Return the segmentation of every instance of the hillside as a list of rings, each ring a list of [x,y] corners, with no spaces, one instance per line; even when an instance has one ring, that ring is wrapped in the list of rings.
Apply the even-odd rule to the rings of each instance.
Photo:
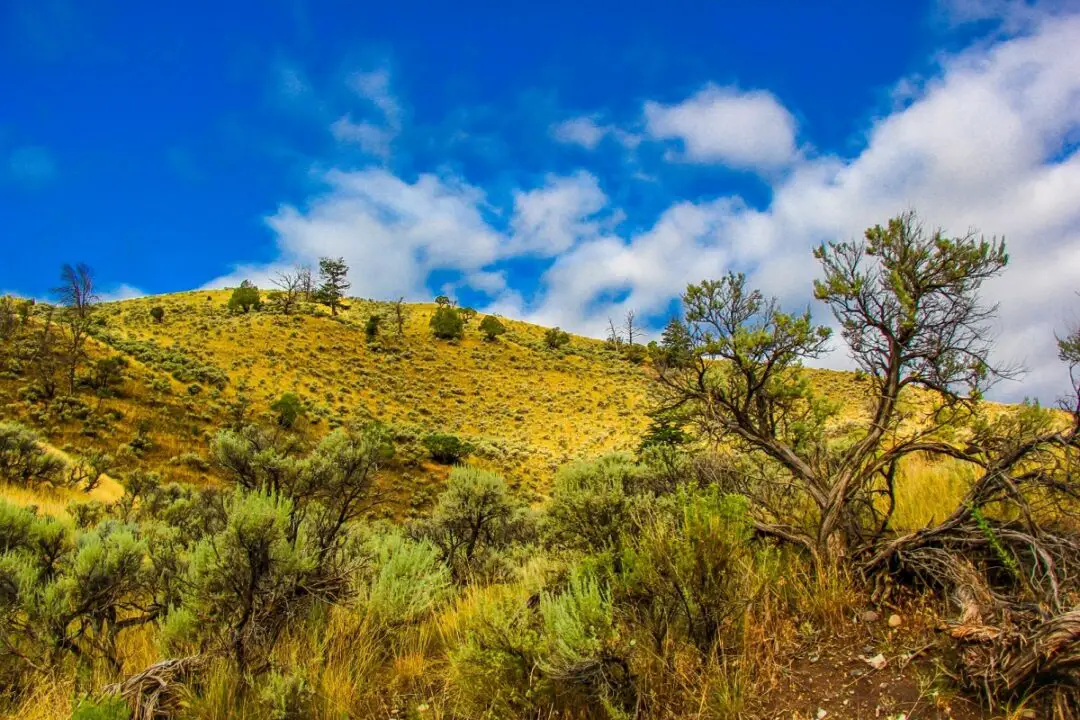
[[[138,468],[158,472],[170,479],[197,484],[217,481],[214,469],[206,462],[208,441],[216,431],[242,417],[273,422],[270,405],[285,392],[296,393],[307,410],[298,430],[312,440],[349,421],[375,419],[393,426],[398,442],[398,460],[381,477],[395,500],[387,509],[396,515],[416,513],[432,499],[448,468],[431,462],[419,441],[430,433],[453,433],[475,446],[470,463],[502,472],[512,487],[534,501],[542,499],[556,469],[572,460],[634,450],[648,421],[650,382],[648,361],[636,365],[601,341],[574,335],[569,345],[553,351],[542,341],[547,328],[503,318],[508,333],[489,343],[477,329],[482,316],[472,319],[461,341],[436,340],[429,327],[434,304],[409,304],[402,338],[391,321],[391,304],[355,299],[335,318],[320,306],[306,305],[290,316],[270,310],[230,312],[227,305],[231,290],[197,291],[106,303],[95,309],[95,332],[89,344],[90,364],[111,356],[127,360],[119,386],[104,395],[84,388],[81,405],[61,402],[44,409],[30,397],[31,376],[9,372],[0,376],[0,419],[17,419],[37,429],[52,445],[79,455],[95,451],[115,455],[117,476]],[[813,385],[854,414],[860,414],[866,401],[854,374],[810,369]],[[384,317],[379,337],[369,342],[363,327],[373,313]],[[155,305],[165,312],[159,323],[150,316]],[[49,504],[62,506],[69,493]]]

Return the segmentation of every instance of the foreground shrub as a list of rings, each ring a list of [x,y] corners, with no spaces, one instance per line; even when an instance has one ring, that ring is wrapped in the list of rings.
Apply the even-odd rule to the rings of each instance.
[[[430,542],[407,539],[397,532],[376,533],[365,542],[365,549],[371,558],[373,566],[362,598],[371,617],[384,627],[391,627],[411,622],[429,614],[450,596],[450,572],[440,560],[438,551]]]
[[[708,656],[719,642],[728,651],[740,647],[743,612],[756,591],[754,557],[749,543],[751,530],[745,497],[722,494],[714,488],[706,490],[682,490],[674,499],[674,509],[654,509],[641,523],[640,530],[626,539],[620,578],[620,591],[638,626],[648,632],[660,652],[670,638],[690,642]]]
[[[72,714],[70,720],[130,720],[130,710],[126,701],[119,697],[107,697],[96,701],[90,700],[81,700]]]
[[[452,470],[445,490],[439,497],[430,519],[418,525],[415,531],[419,536],[427,538],[438,547],[443,559],[451,569],[455,579],[462,581],[481,569],[490,574],[496,573],[499,553],[513,542],[528,537],[531,525],[525,509],[511,499],[504,479],[498,474],[460,465]]]
[[[197,544],[193,552],[181,609],[191,619],[190,629],[198,633],[199,644],[203,649],[226,651],[242,672],[253,659],[265,657],[288,617],[305,598],[303,580],[311,575],[316,565],[315,549],[302,532],[289,540],[292,503],[287,500],[257,492],[238,491],[229,499],[226,528]]]
[[[65,464],[58,458],[49,454],[41,447],[39,436],[28,428],[13,422],[0,422],[0,479],[25,486],[35,486],[48,483],[57,483],[60,479]]]
[[[622,534],[628,529],[632,503],[632,494],[646,485],[646,471],[624,455],[610,455],[596,460],[577,462],[561,468],[555,477],[551,500],[544,513],[543,522],[544,537],[549,546],[592,553],[608,551],[617,557]]]

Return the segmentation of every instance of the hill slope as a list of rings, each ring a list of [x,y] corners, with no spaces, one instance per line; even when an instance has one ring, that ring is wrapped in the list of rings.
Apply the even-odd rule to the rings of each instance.
[[[600,341],[575,336],[567,347],[554,351],[543,343],[545,328],[505,319],[508,333],[492,343],[483,340],[475,317],[461,341],[437,341],[428,327],[435,305],[409,305],[402,338],[389,320],[390,304],[356,300],[337,318],[312,305],[290,316],[272,312],[230,313],[227,307],[230,291],[198,291],[102,304],[96,311],[96,331],[90,348],[91,362],[119,355],[127,360],[123,383],[103,397],[86,389],[80,403],[45,410],[28,398],[29,373],[6,372],[0,379],[0,419],[19,419],[39,429],[53,445],[78,453],[94,450],[117,454],[120,473],[139,467],[162,472],[179,481],[213,482],[213,471],[204,461],[209,436],[241,414],[250,419],[270,412],[270,405],[285,392],[297,393],[308,410],[300,430],[313,438],[355,419],[376,419],[394,425],[404,451],[388,482],[409,505],[422,505],[427,494],[417,488],[443,476],[446,470],[427,462],[417,440],[432,432],[455,433],[477,447],[472,461],[502,471],[514,487],[542,493],[554,469],[572,459],[634,449],[648,420],[649,367],[632,363]],[[815,371],[813,380],[837,397],[858,397],[857,383],[851,374]],[[372,313],[386,317],[379,337],[369,342],[363,327]],[[165,313],[157,323],[149,310],[159,305]]]

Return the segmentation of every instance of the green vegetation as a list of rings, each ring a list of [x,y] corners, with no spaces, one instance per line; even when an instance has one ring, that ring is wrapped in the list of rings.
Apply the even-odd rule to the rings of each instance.
[[[228,303],[228,309],[235,312],[240,311],[246,313],[253,309],[259,309],[261,306],[261,296],[258,288],[248,281],[244,280],[239,287],[233,290]]]
[[[495,341],[499,336],[504,335],[507,331],[506,327],[499,319],[492,315],[488,315],[480,322],[479,329],[484,334],[486,341]]]
[[[868,230],[864,241],[819,247],[823,273],[814,295],[832,311],[861,376],[807,370],[802,364],[826,351],[831,334],[807,313],[788,313],[735,274],[690,285],[659,340],[646,346],[632,312],[604,344],[489,316],[475,328],[447,296],[425,307],[344,298],[346,267],[329,259],[316,290],[301,270],[279,278],[272,308],[260,313],[256,287],[99,305],[88,267],[65,267],[60,307],[0,300],[0,713],[53,720],[140,717],[408,717],[729,718],[805,714],[806,696],[786,697],[775,679],[803,661],[812,682],[841,676],[891,717],[912,711],[881,686],[903,679],[933,688],[946,708],[949,694],[1067,717],[1077,710],[1080,495],[1072,469],[1080,459],[1080,386],[1064,411],[987,404],[980,395],[995,375],[987,326],[994,312],[979,299],[980,283],[1001,273],[1008,257],[998,242],[928,233],[909,213]],[[832,664],[868,647],[888,656],[888,674]],[[1060,340],[1061,358],[1078,379],[1080,330]],[[882,606],[896,611],[899,624],[872,620]],[[256,293],[245,308],[235,296],[242,289]]]
[[[558,349],[570,343],[570,338],[569,334],[557,327],[547,330],[544,336],[544,341],[547,346],[552,349]]]
[[[464,337],[465,323],[459,311],[448,305],[441,305],[431,317],[430,324],[433,333],[436,338],[447,340],[460,339]]]

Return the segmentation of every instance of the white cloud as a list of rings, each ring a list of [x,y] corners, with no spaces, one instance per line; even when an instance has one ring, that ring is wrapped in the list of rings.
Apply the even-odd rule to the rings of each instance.
[[[482,190],[454,176],[424,174],[410,182],[378,169],[327,173],[327,189],[304,207],[285,206],[267,220],[277,237],[281,263],[313,262],[321,255],[343,255],[352,267],[353,294],[378,297],[426,297],[432,271],[455,270],[454,288],[468,286],[492,296],[491,311],[600,336],[608,319],[633,308],[643,315],[661,316],[687,283],[720,275],[729,269],[746,270],[753,283],[795,307],[805,307],[818,269],[809,251],[821,241],[858,238],[867,227],[914,206],[926,221],[959,235],[973,226],[1006,237],[1013,263],[1002,278],[986,285],[986,297],[1001,304],[999,358],[1025,362],[1031,372],[1023,385],[1002,386],[998,397],[1013,398],[1029,393],[1050,401],[1063,387],[1064,374],[1056,360],[1053,333],[1076,315],[1068,311],[1080,286],[1080,161],[1076,148],[1080,128],[1080,16],[1044,16],[1020,34],[988,38],[959,53],[940,57],[935,71],[927,77],[897,79],[895,95],[902,100],[868,127],[863,149],[851,156],[802,156],[795,147],[795,120],[770,93],[709,86],[679,105],[645,104],[647,129],[655,138],[681,141],[681,159],[757,170],[774,179],[769,206],[751,209],[740,197],[719,197],[690,202],[674,198],[652,223],[629,225],[590,172],[547,177],[541,186],[512,192],[512,208],[493,208]],[[551,258],[534,291],[518,287],[502,262],[519,257]],[[593,146],[614,130],[590,120],[559,138]],[[273,271],[274,266],[242,267],[217,283],[233,283]],[[361,85],[375,98],[388,84],[371,78]],[[827,362],[844,366],[843,351]]]
[[[661,312],[686,282],[716,276],[729,268],[747,270],[752,282],[794,307],[806,306],[818,268],[809,251],[821,241],[859,238],[865,228],[912,206],[930,223],[959,235],[974,227],[1006,238],[1011,256],[1010,269],[984,289],[987,300],[1000,303],[998,357],[1002,362],[1021,361],[1029,371],[1023,383],[1005,383],[997,389],[998,397],[1015,399],[1029,394],[1050,401],[1064,388],[1064,373],[1055,356],[1054,333],[1076,317],[1074,292],[1080,288],[1080,160],[1075,144],[1080,134],[1080,56],[1072,51],[1080,41],[1080,16],[1045,20],[1030,32],[943,58],[938,76],[909,85],[906,105],[872,124],[864,149],[853,158],[830,157],[796,160],[788,176],[773,187],[773,202],[763,210],[750,209],[736,198],[673,205],[647,232],[624,237],[593,237],[560,256],[544,276],[540,295],[528,303],[515,296],[499,308],[599,335],[608,316],[618,317],[628,307],[647,313]],[[845,350],[840,347],[828,364],[846,366]],[[828,319],[826,309],[817,307],[818,320]]]
[[[610,137],[627,149],[634,150],[640,143],[642,138],[639,134],[624,129],[612,124],[598,124],[594,116],[580,116],[557,123],[550,128],[551,135],[556,140],[562,143],[579,145],[589,150],[595,149],[605,138]]]
[[[112,302],[133,299],[143,297],[148,294],[142,290],[129,284],[123,283],[110,289],[99,294],[99,300],[102,302]]]
[[[513,254],[531,254],[547,257],[565,252],[581,239],[593,236],[600,230],[595,217],[607,204],[607,199],[595,176],[582,170],[573,175],[564,177],[549,176],[544,186],[531,191],[514,191],[514,213],[510,224],[513,235],[509,252]]]
[[[458,179],[424,174],[411,184],[379,168],[351,172],[331,171],[324,176],[329,189],[302,209],[287,204],[266,220],[275,233],[282,258],[270,266],[243,266],[210,284],[217,286],[234,284],[245,278],[262,283],[277,270],[296,262],[315,263],[320,256],[342,256],[350,266],[351,294],[366,297],[424,297],[424,283],[429,273],[437,269],[479,270],[497,258],[505,239],[490,227],[483,217],[484,193]]]
[[[679,141],[683,153],[673,156],[690,162],[717,163],[740,169],[774,169],[790,162],[795,154],[795,120],[772,93],[760,90],[743,92],[736,89],[708,85],[692,97],[676,105],[665,105],[650,101],[645,104],[644,111],[647,131],[654,139]]]
[[[331,133],[338,142],[358,144],[365,153],[387,160],[390,156],[392,143],[401,131],[401,106],[390,91],[390,74],[384,68],[369,72],[357,72],[350,75],[347,84],[359,98],[374,107],[378,116],[376,121],[366,120],[354,121],[351,113],[347,113],[336,120],[331,126]]]
[[[558,141],[569,144],[576,144],[591,150],[599,144],[610,131],[610,126],[600,126],[593,118],[584,116],[567,120],[554,125],[551,130],[553,137]]]

